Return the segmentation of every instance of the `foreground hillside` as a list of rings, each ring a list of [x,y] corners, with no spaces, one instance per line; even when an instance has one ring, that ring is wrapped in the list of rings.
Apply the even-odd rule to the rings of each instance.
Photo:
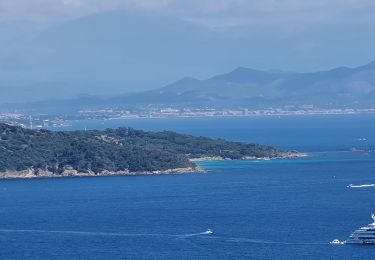
[[[96,175],[145,173],[167,173],[175,171],[196,171],[200,169],[190,160],[205,157],[210,158],[214,157],[236,159],[291,157],[299,155],[292,152],[284,152],[275,148],[253,144],[247,144],[226,141],[221,139],[213,139],[179,134],[172,132],[147,132],[128,128],[108,129],[104,131],[93,130],[89,131],[54,132],[45,130],[40,131],[25,129],[21,127],[0,124],[0,172],[4,173],[0,177],[24,176],[73,175]]]

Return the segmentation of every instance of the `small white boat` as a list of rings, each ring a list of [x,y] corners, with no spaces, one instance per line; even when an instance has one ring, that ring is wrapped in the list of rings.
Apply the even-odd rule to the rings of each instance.
[[[341,241],[338,239],[334,239],[333,241],[329,242],[330,244],[335,245],[341,245],[345,243],[346,242]]]
[[[209,235],[207,234],[213,234],[212,230],[211,229],[207,229],[206,231],[201,234]]]

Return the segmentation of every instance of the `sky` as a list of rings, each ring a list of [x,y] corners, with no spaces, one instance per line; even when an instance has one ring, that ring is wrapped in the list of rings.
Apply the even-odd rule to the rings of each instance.
[[[30,22],[40,24],[51,24],[57,21],[66,20],[95,13],[121,9],[154,12],[172,15],[211,26],[230,26],[250,24],[296,23],[306,25],[312,23],[355,23],[359,24],[367,22],[374,21],[373,14],[375,10],[375,1],[369,0],[254,0],[104,0],[0,0],[0,23],[5,24],[21,22]]]
[[[14,89],[15,84],[21,89],[35,89],[35,85],[51,86],[51,83],[61,86],[62,82],[75,82],[81,86],[90,78],[96,83],[103,82],[118,92],[136,91],[160,87],[186,76],[190,76],[203,79],[218,74],[228,72],[239,66],[265,70],[277,69],[287,71],[305,72],[330,69],[341,66],[356,67],[375,60],[375,1],[371,0],[159,0],[0,0],[0,89]],[[120,23],[134,24],[123,27],[135,35],[131,48],[122,47],[131,40],[124,31],[118,31],[117,24],[109,23],[108,33],[98,38],[92,28],[105,20],[110,21],[111,11],[122,11],[137,14],[123,19]],[[86,19],[92,26],[81,24],[84,31],[75,33],[79,20],[94,16],[98,19]],[[146,16],[154,17],[151,23],[160,24],[160,28],[151,28],[148,23],[141,20]],[[172,45],[164,48],[160,43],[167,40]],[[170,51],[178,48],[185,53]],[[89,86],[79,92],[86,93]],[[95,42],[85,42],[85,37]],[[119,44],[111,46],[117,39]],[[147,42],[141,44],[137,46],[140,40]],[[119,82],[119,86],[114,86],[114,82]],[[180,20],[189,25],[180,24]],[[163,17],[174,17],[169,20]],[[176,26],[168,25],[168,21]],[[45,89],[39,91],[44,94]],[[69,44],[76,41],[75,45]]]
[[[0,29],[8,30],[1,35],[5,38],[24,33],[30,31],[34,28],[46,28],[62,22],[81,17],[116,10],[134,11],[172,16],[191,22],[197,25],[225,31],[229,35],[239,35],[250,34],[260,28],[270,35],[274,34],[278,37],[287,38],[294,42],[298,37],[303,37],[314,34],[313,38],[309,36],[296,47],[303,51],[319,54],[319,47],[325,45],[324,37],[337,36],[338,40],[349,41],[353,48],[367,48],[360,41],[367,41],[372,43],[374,36],[375,14],[375,1],[371,0],[239,0],[0,0]],[[302,69],[308,70],[325,69],[336,66],[343,65],[352,66],[359,65],[365,61],[363,53],[356,57],[349,55],[346,59],[332,58],[331,62],[319,62],[315,65],[307,66],[301,64]],[[341,34],[354,35],[346,40]],[[285,69],[297,69],[297,64]],[[375,53],[369,53],[369,60],[375,57],[370,57]],[[336,55],[333,52],[333,56],[341,56],[342,52]],[[270,64],[269,69],[275,68]],[[15,24],[18,28],[13,30]],[[354,50],[348,50],[349,54]]]
[[[299,35],[308,34],[311,29],[311,32],[322,30],[322,36],[307,40],[297,47],[308,51],[320,44],[324,44],[325,33],[334,34],[346,34],[358,34],[358,30],[362,32],[361,36],[368,34],[371,41],[374,33],[372,28],[375,23],[375,1],[371,0],[242,0],[0,0],[0,41],[14,38],[53,26],[57,24],[81,17],[116,10],[134,11],[155,14],[173,16],[198,25],[218,30],[229,31],[234,35],[249,34],[257,28],[267,28],[266,33],[270,34],[274,33],[285,38],[290,37],[291,41]],[[342,61],[337,60],[326,64],[318,64],[310,69],[327,68]],[[366,39],[353,39],[353,48],[363,47],[359,41],[366,41]],[[362,62],[362,58],[346,61],[348,65],[358,64]]]

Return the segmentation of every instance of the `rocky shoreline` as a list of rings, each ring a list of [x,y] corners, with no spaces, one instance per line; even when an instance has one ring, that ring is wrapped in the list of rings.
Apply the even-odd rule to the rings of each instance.
[[[131,172],[128,170],[113,172],[105,170],[99,173],[96,173],[92,171],[80,172],[68,166],[61,174],[52,173],[54,172],[38,169],[30,168],[26,170],[16,171],[10,171],[0,172],[0,179],[23,179],[46,178],[53,178],[76,177],[88,177],[121,176],[157,175],[178,174],[199,173],[204,173],[207,171],[198,166],[194,167],[179,168],[163,170],[147,171],[143,171]],[[264,160],[287,159],[294,159],[309,156],[305,153],[295,152],[285,152],[283,155],[275,157],[257,157],[249,156],[241,158],[240,160]],[[207,156],[208,157],[193,158],[189,160],[192,162],[216,161],[233,160],[229,158],[224,158],[220,156],[215,156],[211,157]]]
[[[0,179],[23,179],[46,178],[53,178],[76,177],[93,177],[116,176],[128,176],[151,175],[159,175],[176,174],[199,173],[205,173],[206,171],[199,167],[187,167],[185,168],[179,168],[163,170],[149,171],[131,172],[127,170],[123,171],[112,172],[108,171],[104,171],[97,173],[91,171],[87,172],[79,172],[73,169],[67,169],[63,172],[61,174],[57,174],[52,172],[43,170],[30,168],[26,170],[20,171],[12,171],[0,172]]]
[[[295,152],[285,152],[283,155],[274,157],[261,157],[249,156],[243,157],[240,159],[238,160],[267,160],[286,159],[294,159],[306,157],[309,155],[305,153]],[[219,161],[232,160],[232,159],[219,156],[215,156],[211,157],[207,156],[207,157],[194,158],[190,159],[191,162],[195,162],[214,161]]]

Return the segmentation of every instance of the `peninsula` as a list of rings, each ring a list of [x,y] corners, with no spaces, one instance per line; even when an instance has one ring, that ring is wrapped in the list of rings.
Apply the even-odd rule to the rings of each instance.
[[[283,151],[273,147],[254,144],[248,144],[204,137],[197,137],[170,132],[149,132],[128,128],[109,129],[102,131],[97,130],[83,131],[62,131],[32,130],[17,126],[13,126],[6,124],[0,124],[0,178],[23,178],[46,177],[85,176],[129,175],[144,174],[161,174],[195,172],[203,172],[194,162],[199,160],[220,159],[241,159],[245,160],[261,158],[267,159],[300,157],[302,154],[292,151]]]

